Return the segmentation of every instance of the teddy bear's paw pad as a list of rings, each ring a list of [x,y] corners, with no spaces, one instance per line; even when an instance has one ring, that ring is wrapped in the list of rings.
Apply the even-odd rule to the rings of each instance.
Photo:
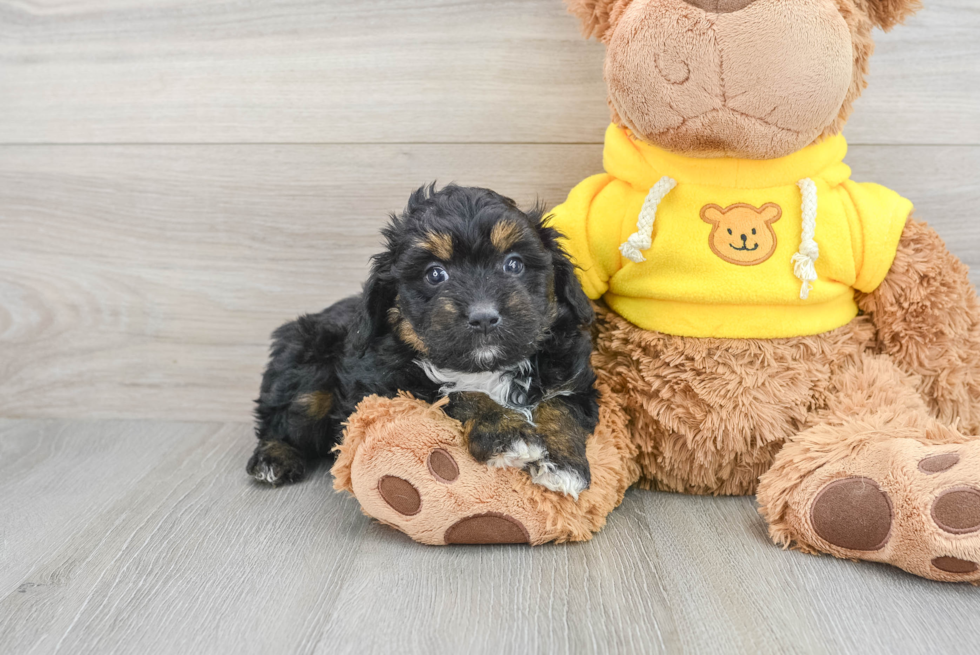
[[[918,469],[925,474],[930,475],[947,471],[959,463],[960,459],[959,455],[955,453],[943,453],[941,454],[929,456],[918,462]]]
[[[406,480],[392,475],[386,475],[379,480],[378,491],[384,501],[397,512],[405,516],[413,516],[421,512],[421,497],[416,487]]]
[[[454,483],[459,476],[459,467],[454,458],[445,449],[439,448],[432,451],[427,459],[427,466],[429,471],[433,478],[443,483],[448,484]]]
[[[980,492],[971,487],[955,487],[941,492],[931,506],[931,515],[933,520],[939,528],[948,533],[956,535],[970,534],[980,530]]]
[[[445,533],[445,543],[452,545],[509,544],[525,544],[530,543],[530,536],[523,524],[511,517],[500,513],[491,512],[463,518],[448,528]]]
[[[978,565],[974,562],[953,557],[947,556],[934,558],[931,562],[932,566],[944,572],[956,574],[964,574],[975,573],[978,569]]]
[[[822,488],[814,500],[811,511],[811,523],[816,533],[826,542],[844,549],[859,551],[877,551],[885,546],[890,536],[893,519],[893,511],[890,499],[872,479],[864,477],[850,477],[833,481]]]

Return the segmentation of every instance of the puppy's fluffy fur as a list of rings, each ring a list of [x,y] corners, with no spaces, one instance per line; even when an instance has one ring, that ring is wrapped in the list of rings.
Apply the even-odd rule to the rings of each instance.
[[[429,402],[449,394],[446,412],[464,424],[473,456],[492,465],[526,468],[537,483],[576,496],[591,482],[584,446],[598,419],[597,396],[590,364],[592,309],[552,228],[547,227],[541,211],[521,212],[512,201],[489,190],[451,185],[438,191],[426,186],[413,193],[404,212],[383,229],[387,249],[374,257],[371,274],[362,294],[341,301],[319,313],[304,316],[276,330],[256,409],[258,445],[246,468],[255,478],[274,484],[299,480],[309,459],[327,455],[341,437],[342,424],[367,394],[391,396],[401,389]]]

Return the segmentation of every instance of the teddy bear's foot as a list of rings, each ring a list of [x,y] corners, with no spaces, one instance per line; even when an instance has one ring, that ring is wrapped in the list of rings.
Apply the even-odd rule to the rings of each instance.
[[[771,511],[781,504],[773,497],[774,481],[765,478],[759,494],[764,514],[769,514],[771,535],[780,543],[793,543],[802,550],[825,552],[839,557],[888,563],[925,578],[944,581],[980,582],[980,439],[969,440],[942,426],[934,426],[921,437],[880,438],[869,442],[844,443],[840,454],[802,478],[788,493],[781,513]],[[797,466],[805,462],[808,455],[802,451],[795,453]],[[896,432],[907,432],[909,428],[895,428]]]
[[[373,397],[366,399],[351,418],[333,470],[336,488],[354,493],[366,514],[400,530],[419,542],[435,545],[462,544],[539,544],[552,541],[585,541],[605,523],[605,516],[620,502],[627,487],[636,479],[636,468],[622,462],[631,459],[625,430],[599,430],[590,438],[586,454],[593,468],[592,485],[576,499],[534,483],[528,472],[513,468],[496,468],[477,462],[468,452],[458,424],[439,409],[405,396],[392,399]],[[609,425],[622,428],[614,419]]]

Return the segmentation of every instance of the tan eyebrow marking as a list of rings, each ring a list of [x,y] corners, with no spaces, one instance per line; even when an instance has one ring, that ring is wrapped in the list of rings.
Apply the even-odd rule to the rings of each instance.
[[[491,232],[491,242],[498,251],[502,253],[510,249],[521,237],[521,228],[516,222],[510,221],[503,221],[494,225]]]
[[[443,261],[447,261],[453,258],[453,243],[451,235],[444,233],[429,232],[426,236],[419,244],[422,248],[428,251]]]

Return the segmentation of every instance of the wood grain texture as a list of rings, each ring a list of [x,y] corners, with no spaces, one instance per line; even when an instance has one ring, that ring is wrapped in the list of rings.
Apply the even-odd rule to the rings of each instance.
[[[213,0],[77,0],[59,3],[0,0],[0,143],[536,142],[599,142],[608,117],[602,73],[603,47],[583,40],[560,0],[360,0],[356,2],[304,0]],[[921,13],[889,34],[878,34],[878,52],[872,63],[871,86],[859,104],[850,131],[857,144],[980,144],[980,39],[980,5],[974,0],[929,0]]]
[[[302,312],[318,310],[360,288],[370,256],[379,249],[378,231],[389,212],[399,210],[418,183],[435,178],[489,186],[530,205],[536,197],[553,206],[576,182],[601,169],[601,147],[586,145],[334,146],[33,146],[0,148],[0,393],[0,416],[36,417],[167,418],[248,421],[272,329]],[[870,147],[858,146],[849,155],[857,180],[874,180],[901,191],[916,202],[920,216],[935,226],[956,254],[980,271],[980,227],[975,217],[980,203],[980,147]]]
[[[248,426],[137,421],[66,422],[0,420],[0,493],[13,511],[0,512],[0,651],[7,653],[411,653],[828,653],[971,652],[980,637],[980,596],[973,587],[929,582],[888,567],[782,551],[767,541],[764,526],[751,498],[702,498],[632,490],[601,533],[588,544],[538,547],[425,547],[361,515],[353,499],[333,493],[325,466],[300,485],[274,490],[253,483],[242,470],[253,441]]]

